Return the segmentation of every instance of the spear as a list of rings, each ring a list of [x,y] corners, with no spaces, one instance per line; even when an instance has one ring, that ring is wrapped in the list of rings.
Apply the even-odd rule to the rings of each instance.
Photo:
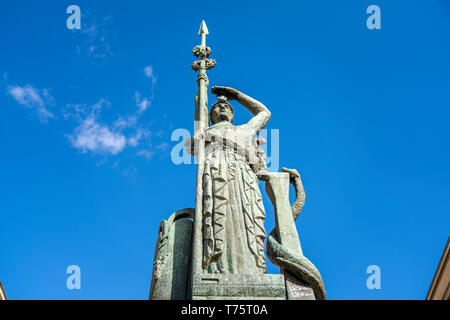
[[[201,44],[193,48],[193,55],[199,58],[191,66],[193,70],[198,71],[197,81],[198,91],[195,101],[195,132],[201,132],[207,128],[209,124],[208,117],[208,100],[207,95],[208,83],[208,79],[206,74],[206,70],[213,68],[216,64],[215,60],[207,59],[211,53],[211,49],[206,46],[206,37],[209,32],[203,19],[198,34],[201,38]],[[197,162],[196,201],[194,219],[193,241],[191,267],[192,275],[194,276],[202,272],[202,258],[203,254],[202,241],[202,235],[203,195],[203,185],[202,185],[204,166],[205,148],[205,143],[204,136],[194,142],[194,152],[197,156]]]

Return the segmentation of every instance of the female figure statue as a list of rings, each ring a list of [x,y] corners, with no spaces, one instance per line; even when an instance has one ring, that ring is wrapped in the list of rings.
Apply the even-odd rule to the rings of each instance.
[[[264,242],[266,235],[264,227],[265,212],[259,187],[257,173],[252,170],[254,162],[258,160],[253,140],[260,130],[264,128],[270,117],[270,111],[260,102],[232,88],[215,86],[211,90],[220,100],[212,105],[210,113],[211,126],[201,133],[205,139],[205,162],[203,176],[203,219],[202,223],[203,261],[203,269],[205,273],[240,274],[261,274],[266,272],[266,267],[264,251]],[[237,126],[233,125],[234,112],[232,107],[226,100],[235,100],[248,109],[254,116],[248,123]]]

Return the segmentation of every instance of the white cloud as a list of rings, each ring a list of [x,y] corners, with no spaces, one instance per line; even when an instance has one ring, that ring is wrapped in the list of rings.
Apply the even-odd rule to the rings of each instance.
[[[137,147],[141,141],[150,137],[151,131],[138,125],[139,113],[138,111],[126,117],[119,116],[118,119],[110,124],[102,124],[98,121],[101,111],[104,106],[110,106],[110,104],[106,99],[102,99],[90,106],[77,104],[73,105],[68,105],[68,109],[73,111],[67,113],[66,119],[72,118],[80,123],[69,137],[72,146],[84,152],[89,152],[115,155],[123,151],[127,146],[132,147]]]
[[[156,80],[157,80],[152,66],[146,66],[143,71],[146,77],[152,80],[152,84],[153,86],[156,82]]]
[[[14,98],[16,102],[29,108],[34,110],[38,115],[42,122],[46,122],[50,118],[55,118],[54,114],[46,108],[46,105],[54,105],[54,99],[50,95],[46,89],[42,90],[37,89],[30,85],[22,86],[8,86],[7,92]]]
[[[144,150],[139,150],[137,153],[138,156],[142,156],[142,157],[146,158],[147,161],[151,159],[155,153],[156,152],[154,152],[150,150],[142,149]]]
[[[169,144],[164,142],[165,143],[162,143],[156,146],[156,149],[163,151],[167,151],[170,147],[170,145]]]
[[[86,34],[90,36],[96,36],[98,33],[98,25],[93,24],[88,26],[86,25],[84,25],[81,31],[84,34]]]
[[[131,146],[136,147],[139,143],[140,140],[144,138],[148,138],[150,136],[150,132],[148,129],[140,128],[136,130],[135,134],[128,138],[128,144]]]
[[[82,20],[83,24],[80,32],[84,35],[83,39],[83,43],[77,44],[76,49],[78,55],[86,54],[88,56],[94,58],[100,58],[104,59],[114,55],[110,42],[111,41],[108,30],[112,17],[111,15],[103,16],[99,13],[91,12],[90,10],[84,13],[84,17]]]
[[[92,114],[83,120],[77,128],[75,128],[74,133],[70,138],[73,146],[83,152],[91,151],[95,153],[108,153],[114,155],[122,151],[126,147],[127,141],[126,137],[121,132],[114,132],[106,126],[98,123],[96,117]]]
[[[150,105],[151,104],[149,100],[146,98],[145,98],[136,105],[139,107],[139,111],[142,112],[146,110]]]
[[[134,97],[136,108],[127,114],[118,116],[107,121],[100,115],[111,105],[106,99],[100,99],[96,104],[75,104],[69,103],[59,109],[58,114],[60,120],[69,121],[73,123],[72,132],[66,136],[72,146],[84,153],[89,152],[106,155],[117,155],[127,148],[132,149],[137,156],[141,156],[149,161],[157,152],[166,151],[168,147],[168,143],[161,143],[154,148],[150,144],[150,137],[154,133],[140,123],[142,115],[150,106],[153,94],[148,98],[136,91]],[[16,102],[29,108],[38,113],[41,120],[46,121],[50,118],[57,118],[48,108],[56,103],[47,89],[39,89],[30,85],[22,86],[7,86],[7,93],[12,96]],[[148,66],[144,68],[144,75],[151,80],[153,85],[156,81],[152,66]],[[95,26],[85,30],[85,35],[94,37],[100,32]]]
[[[92,105],[80,104],[67,104],[63,109],[62,107],[61,113],[64,119],[67,120],[73,119],[80,122],[84,119],[93,114],[97,117],[104,106],[110,107],[111,106],[110,102],[103,98],[99,100],[99,101]]]
[[[137,118],[135,115],[131,115],[126,118],[121,117],[121,116],[114,122],[113,127],[122,130],[120,129],[129,128],[135,126],[137,123]]]
[[[137,91],[135,93],[135,97],[136,105],[138,108],[140,113],[144,112],[151,104],[150,100],[144,97],[145,98],[141,98],[141,94]]]

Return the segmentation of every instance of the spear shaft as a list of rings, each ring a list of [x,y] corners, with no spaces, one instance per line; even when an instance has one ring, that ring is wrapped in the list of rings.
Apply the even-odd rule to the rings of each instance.
[[[206,73],[206,69],[212,69],[215,65],[215,61],[207,58],[211,54],[211,49],[206,46],[206,35],[208,35],[208,30],[204,21],[202,21],[199,32],[199,36],[201,36],[201,44],[193,49],[194,55],[200,58],[192,64],[192,69],[198,71],[197,82],[199,89],[196,98],[195,109],[195,131],[200,132],[204,131],[209,125],[208,116],[208,100],[207,96],[208,80]],[[203,178],[205,150],[205,143],[204,136],[193,142],[198,165],[197,168],[196,195],[196,201],[194,218],[193,239],[193,243],[191,255],[192,256],[191,265],[192,277],[202,272],[202,258],[203,254],[202,233],[203,199]]]

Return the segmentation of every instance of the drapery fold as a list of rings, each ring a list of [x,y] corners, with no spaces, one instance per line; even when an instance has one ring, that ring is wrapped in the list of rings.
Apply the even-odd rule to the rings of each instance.
[[[252,171],[244,152],[239,152],[232,146],[224,144],[219,147],[213,148],[206,154],[203,178],[203,220],[202,224],[203,244],[203,268],[205,273],[253,274],[266,272],[266,265],[264,251],[264,242],[266,235],[264,227],[265,212],[256,174]]]

